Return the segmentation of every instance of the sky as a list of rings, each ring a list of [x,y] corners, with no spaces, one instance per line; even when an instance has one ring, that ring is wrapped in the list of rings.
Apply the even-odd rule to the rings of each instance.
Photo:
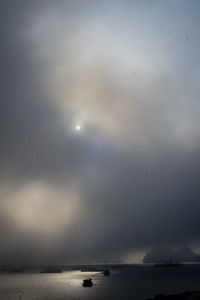
[[[47,0],[17,0],[0,0],[0,138],[0,264],[80,263],[103,262],[106,258],[108,262],[122,261],[126,262],[141,261],[145,252],[152,247],[163,245],[174,247],[188,245],[200,252],[200,184],[200,80],[200,2],[196,0],[101,0]]]

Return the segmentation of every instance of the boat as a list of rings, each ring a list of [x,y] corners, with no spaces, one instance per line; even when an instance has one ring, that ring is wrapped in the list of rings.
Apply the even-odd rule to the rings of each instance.
[[[93,283],[91,278],[87,278],[89,279],[84,279],[83,282],[82,286],[85,287],[89,287],[93,286]]]
[[[107,269],[103,271],[103,275],[106,276],[110,276],[110,270]]]

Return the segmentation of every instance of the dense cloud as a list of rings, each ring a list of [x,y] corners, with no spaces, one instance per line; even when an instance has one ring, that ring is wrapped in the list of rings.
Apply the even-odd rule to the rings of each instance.
[[[200,130],[199,117],[200,108],[199,97],[199,15],[200,9],[198,1],[168,1],[162,2],[130,1],[1,1],[1,42],[0,97],[1,101],[0,120],[1,145],[0,150],[0,220],[1,239],[0,262],[28,263],[104,261],[105,256],[111,260],[122,260],[157,245],[179,246],[185,244],[198,245],[200,234],[199,212],[200,208],[199,171]],[[76,123],[81,125],[81,131],[75,131]]]

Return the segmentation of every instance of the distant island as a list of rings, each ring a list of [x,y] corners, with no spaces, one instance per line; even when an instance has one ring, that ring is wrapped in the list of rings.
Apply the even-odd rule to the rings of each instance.
[[[144,257],[143,259],[143,263],[160,263],[179,262],[200,262],[200,255],[191,250],[189,247],[182,247],[175,249],[173,249],[167,246],[157,246],[149,251]]]

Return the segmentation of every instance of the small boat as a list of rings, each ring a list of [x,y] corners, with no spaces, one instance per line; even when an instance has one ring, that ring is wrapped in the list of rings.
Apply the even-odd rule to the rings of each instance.
[[[103,275],[106,276],[110,276],[110,270],[107,269],[103,271]]]
[[[83,282],[82,286],[85,287],[89,287],[93,286],[93,283],[91,278],[87,278],[89,279],[84,279]]]

